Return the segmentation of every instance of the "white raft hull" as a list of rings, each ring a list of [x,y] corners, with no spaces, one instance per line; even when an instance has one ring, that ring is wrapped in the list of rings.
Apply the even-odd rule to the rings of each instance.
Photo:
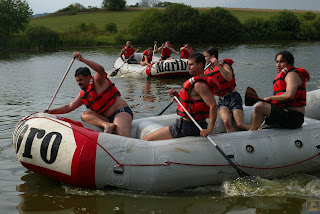
[[[150,142],[140,140],[143,136],[157,129],[173,122],[178,116],[173,114],[134,120],[132,125],[130,138],[98,132],[98,128],[86,124],[52,115],[38,113],[25,118],[18,123],[13,133],[12,141],[19,160],[23,165],[30,170],[72,185],[98,189],[102,189],[107,186],[114,186],[126,189],[150,192],[169,192],[191,187],[219,184],[226,180],[238,178],[237,172],[207,139],[202,137],[187,137],[169,140]],[[305,122],[301,128],[292,130],[286,129],[265,129],[257,131],[246,131],[230,133],[224,133],[224,128],[221,120],[218,117],[212,138],[215,142],[231,159],[237,166],[250,175],[271,179],[294,173],[310,173],[320,170],[320,121],[305,117]],[[245,123],[251,123],[254,107],[244,107]],[[308,93],[308,104],[314,99],[320,100],[320,90]],[[313,107],[319,109],[319,107],[311,103]],[[309,110],[315,115],[316,111]]]
[[[175,77],[188,76],[189,74],[187,67],[188,59],[176,59],[166,60],[158,62],[159,57],[154,57],[152,66],[142,66],[139,64],[130,64],[126,63],[119,57],[114,63],[114,68],[116,69],[120,68],[118,72],[117,71],[117,76],[123,76],[133,78],[144,78],[148,77],[148,76],[151,71],[151,76],[152,78]],[[142,60],[142,53],[135,53],[134,56],[135,61],[137,62]]]

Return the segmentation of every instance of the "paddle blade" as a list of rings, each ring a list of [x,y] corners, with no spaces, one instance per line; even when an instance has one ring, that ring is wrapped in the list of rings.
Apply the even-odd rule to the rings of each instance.
[[[252,106],[260,100],[261,100],[258,96],[256,92],[253,88],[249,87],[247,87],[245,95],[245,105],[248,106]]]
[[[119,70],[119,68],[115,70],[109,75],[112,76],[116,76]]]

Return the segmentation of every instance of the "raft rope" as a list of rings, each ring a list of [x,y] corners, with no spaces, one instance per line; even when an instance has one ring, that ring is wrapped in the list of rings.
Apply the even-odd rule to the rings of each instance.
[[[84,136],[96,144],[108,154],[116,163],[119,167],[124,166],[168,166],[172,164],[178,165],[199,166],[211,167],[213,166],[217,167],[226,166],[232,166],[229,164],[198,164],[188,163],[176,162],[168,161],[161,164],[122,164],[113,157],[111,153],[110,153],[101,145],[93,139],[90,137],[82,133],[77,130],[73,129],[65,124],[54,119],[46,117],[39,116],[33,117],[29,117],[37,113],[33,113],[21,120],[22,121],[30,120],[36,118],[38,118],[47,119],[60,124],[66,127],[71,129],[79,134]],[[292,166],[297,165],[310,160],[320,155],[320,153],[317,154],[304,160],[302,160],[298,162],[286,165],[281,166],[269,167],[258,167],[248,166],[237,164],[237,166],[253,169],[267,169],[265,170],[271,169],[275,169],[284,168]],[[80,128],[87,129],[84,127],[78,127]]]

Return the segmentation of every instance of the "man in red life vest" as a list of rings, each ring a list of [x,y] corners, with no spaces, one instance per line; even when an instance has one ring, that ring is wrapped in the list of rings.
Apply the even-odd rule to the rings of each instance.
[[[143,57],[141,62],[139,63],[143,66],[147,65],[151,66],[151,63],[153,55],[153,49],[150,47],[143,52]]]
[[[133,53],[137,50],[135,49],[134,49],[131,43],[131,41],[127,41],[126,44],[127,45],[123,47],[120,53],[120,56],[122,60],[126,60],[129,59],[128,62],[129,64],[129,61],[133,61],[135,60],[133,55],[132,58],[131,55],[133,54],[135,54]],[[123,54],[125,59],[122,58],[122,56]],[[138,49],[139,52],[140,48],[140,46]]]
[[[218,50],[213,47],[209,47],[204,53],[206,60],[207,64],[211,63],[211,66],[205,71],[205,75],[214,77],[220,84],[220,91],[215,91],[215,95],[219,96],[218,104],[219,108],[220,116],[223,122],[227,132],[234,132],[235,130],[232,124],[232,118],[234,118],[237,127],[241,130],[247,130],[251,127],[244,123],[243,107],[243,103],[241,95],[237,92],[233,68],[232,67],[233,61],[230,59],[225,59],[221,61],[218,61]]]
[[[106,133],[114,133],[118,135],[129,137],[130,133],[130,128],[133,117],[132,112],[126,101],[122,99],[120,93],[111,81],[107,78],[107,74],[101,65],[90,60],[84,59],[78,51],[73,53],[76,59],[84,63],[93,69],[96,73],[93,78],[88,67],[81,67],[76,70],[75,78],[81,90],[77,97],[69,104],[63,106],[52,110],[45,110],[44,112],[51,114],[62,114],[70,112],[84,104],[91,110],[85,111],[81,114],[82,121],[103,128]]]
[[[174,50],[172,45],[170,45],[170,41],[166,41],[164,45],[163,43],[161,47],[156,49],[157,52],[161,51],[161,56],[159,60],[159,61],[172,59],[171,54],[171,52],[173,52],[177,54],[178,56],[179,54],[180,53]]]
[[[180,48],[181,54],[181,58],[185,59],[189,59],[188,58],[191,53],[193,53],[193,49],[188,45],[190,44],[184,44],[183,47]]]
[[[256,105],[253,117],[253,121],[250,130],[257,130],[264,121],[266,125],[275,125],[280,127],[293,129],[301,127],[304,121],[305,108],[306,104],[306,83],[310,78],[309,73],[305,69],[293,67],[294,63],[294,57],[289,51],[282,51],[275,56],[278,73],[273,82],[274,90],[274,96],[270,96],[263,99],[272,102],[271,104],[265,102],[261,102]]]
[[[177,113],[181,116],[174,124],[162,128],[142,138],[149,141],[162,140],[182,137],[187,136],[198,136],[200,135],[205,137],[209,135],[213,130],[217,115],[218,107],[213,95],[213,90],[218,87],[218,83],[213,78],[204,76],[205,59],[203,54],[198,53],[196,54],[190,54],[188,61],[188,69],[191,76],[194,76],[186,81],[180,91],[180,96],[176,91],[172,89],[168,92],[171,97],[176,96],[180,99],[182,104],[194,118],[202,128],[201,132],[191,120],[180,105],[178,105]],[[209,123],[208,125],[205,118],[209,118]]]

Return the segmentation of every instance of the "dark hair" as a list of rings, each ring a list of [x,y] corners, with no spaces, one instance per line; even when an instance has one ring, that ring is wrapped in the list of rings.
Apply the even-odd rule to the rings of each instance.
[[[85,67],[80,67],[76,70],[75,75],[75,77],[81,75],[85,76],[83,77],[88,77],[89,75],[92,76],[90,71],[89,68]]]
[[[277,56],[280,55],[282,56],[281,59],[289,64],[289,65],[294,66],[294,59],[293,55],[289,52],[284,50],[284,51],[279,52],[275,57],[275,61],[277,60]]]
[[[201,53],[193,53],[189,55],[188,59],[195,59],[195,60],[197,64],[202,63],[203,63],[203,70],[204,68],[206,63],[205,56]]]
[[[208,52],[210,56],[214,56],[213,55],[218,59],[218,50],[214,47],[208,47],[206,51],[205,49],[205,52]]]

